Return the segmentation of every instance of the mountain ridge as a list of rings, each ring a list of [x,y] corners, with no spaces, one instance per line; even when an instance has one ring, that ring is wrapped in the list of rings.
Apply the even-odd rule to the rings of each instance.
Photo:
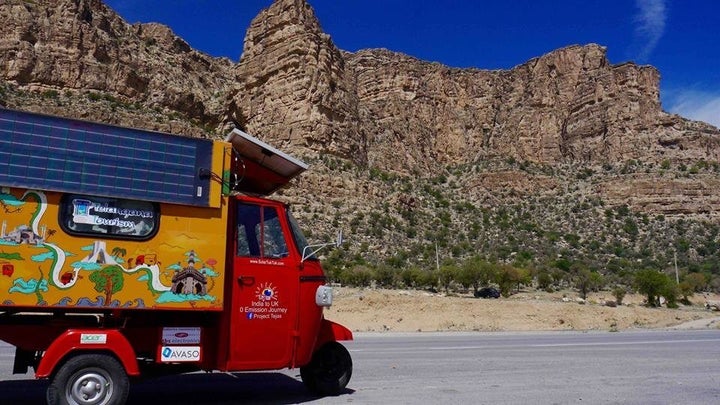
[[[311,223],[314,238],[330,237],[336,227],[349,228],[356,238],[342,255],[347,260],[360,253],[377,262],[399,257],[402,263],[429,263],[437,245],[452,259],[478,254],[508,261],[523,251],[532,256],[532,266],[545,266],[562,255],[599,269],[609,263],[639,260],[638,265],[666,266],[671,249],[680,251],[680,263],[688,268],[718,261],[716,249],[692,250],[680,238],[703,246],[717,242],[716,228],[720,206],[720,129],[664,112],[659,100],[659,71],[630,62],[613,65],[607,59],[605,48],[596,44],[567,46],[504,70],[453,68],[383,49],[348,52],[336,48],[306,0],[277,0],[254,19],[246,31],[243,55],[238,64],[197,51],[161,24],[129,24],[99,0],[9,0],[0,5],[0,81],[0,103],[6,107],[194,136],[221,138],[234,125],[313,164],[310,171],[277,196],[298,206],[297,215]]]

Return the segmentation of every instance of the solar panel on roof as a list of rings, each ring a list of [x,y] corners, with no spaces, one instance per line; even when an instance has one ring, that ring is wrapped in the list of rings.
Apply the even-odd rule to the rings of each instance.
[[[266,196],[285,186],[288,182],[309,168],[307,164],[275,148],[236,128],[226,136],[225,141],[231,143],[235,151],[244,161],[244,167],[239,171],[238,185],[237,183],[234,190],[248,193]]]
[[[209,204],[209,178],[199,178],[200,169],[211,168],[212,150],[212,141],[57,117],[10,110],[0,108],[0,185],[4,186],[116,197],[121,198],[204,206]]]

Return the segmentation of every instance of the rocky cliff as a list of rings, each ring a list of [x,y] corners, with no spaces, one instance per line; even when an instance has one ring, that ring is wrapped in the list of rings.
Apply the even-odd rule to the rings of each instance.
[[[584,46],[569,46],[532,60],[507,71],[462,70],[425,62],[387,51],[365,51],[347,55],[348,65],[355,73],[361,109],[367,111],[366,132],[374,135],[368,141],[370,152],[382,156],[391,151],[404,150],[412,159],[457,163],[497,157],[507,157],[541,163],[581,162],[587,164],[598,164],[635,159],[657,161],[667,158],[685,160],[718,158],[718,131],[709,127],[691,123],[663,112],[659,102],[659,74],[655,68],[630,63],[610,65],[603,47],[591,44]]]
[[[238,123],[252,133],[264,134],[283,146],[305,148],[317,151],[328,152],[364,163],[365,149],[364,138],[361,134],[358,109],[359,105],[351,72],[345,65],[345,59],[327,34],[323,33],[312,10],[305,0],[285,0],[277,2],[254,19],[246,34],[242,59],[235,69],[237,84],[232,107],[233,115]]]
[[[204,132],[176,120],[175,125],[163,124],[157,119],[147,119],[146,114],[92,107],[99,98],[115,101],[120,106],[142,106],[150,109],[172,111],[183,115],[186,120],[216,127],[224,119],[227,106],[226,94],[233,80],[232,63],[226,59],[213,58],[193,49],[167,27],[159,24],[128,24],[99,0],[41,0],[35,1],[7,0],[0,3],[0,75],[4,81],[23,89],[46,95],[46,101],[40,103],[18,100],[19,106],[60,115],[76,116],[101,121],[176,132],[182,131],[197,135]],[[97,94],[71,107],[57,105],[58,93],[69,96]]]
[[[583,167],[621,166],[633,161],[655,168],[668,161],[677,166],[720,161],[720,132],[717,128],[663,112],[659,100],[659,73],[655,68],[628,63],[613,65],[608,61],[605,48],[596,44],[568,46],[504,71],[452,68],[386,50],[366,50],[355,53],[340,52],[321,28],[310,7],[304,0],[278,0],[253,21],[247,32],[242,60],[236,69],[238,82],[233,99],[236,119],[253,133],[261,133],[278,143],[301,149],[307,147],[399,175],[436,176],[447,166],[472,165],[497,158],[555,166],[564,165]],[[602,180],[593,190],[616,205],[626,203],[638,209],[667,213],[716,211],[720,200],[707,180],[663,178],[652,172],[625,179]],[[522,182],[535,180],[518,174],[494,173],[493,178],[504,178],[502,190],[525,189]],[[471,191],[482,179],[468,172],[463,180]],[[665,185],[659,188],[637,187],[638,182]],[[675,190],[671,197],[661,190]],[[489,195],[497,190],[484,188]],[[699,194],[683,190],[702,190]]]
[[[613,65],[607,60],[605,49],[599,45],[569,46],[531,60],[507,71],[456,69],[385,50],[365,50],[354,54],[340,51],[323,30],[306,0],[278,0],[254,19],[247,31],[242,59],[235,66],[228,59],[214,58],[194,50],[167,27],[157,24],[128,24],[99,0],[22,1],[9,0],[0,5],[0,73],[5,81],[29,90],[96,91],[116,97],[119,101],[182,114],[184,118],[218,130],[233,121],[250,132],[287,146],[323,152],[390,170],[404,172],[497,157],[551,164],[570,162],[597,164],[638,160],[645,162],[719,160],[718,129],[663,112],[659,102],[659,74],[655,68],[628,63]]]
[[[493,250],[506,243],[508,218],[515,218],[531,229],[558,228],[560,234],[576,234],[584,241],[628,225],[606,211],[628,206],[647,222],[638,234],[652,238],[650,228],[666,229],[645,218],[666,215],[714,221],[719,211],[720,131],[714,127],[663,112],[659,99],[659,71],[632,63],[611,64],[602,45],[571,45],[505,70],[457,69],[383,49],[343,52],[327,36],[306,0],[278,0],[260,13],[247,29],[242,57],[237,64],[196,51],[167,27],[157,24],[129,24],[99,0],[6,0],[0,3],[0,104],[9,107],[197,136],[221,137],[234,124],[268,142],[310,161],[314,167],[295,189],[312,188],[313,199],[291,188],[282,197],[301,206],[299,215],[351,229],[363,244],[354,247],[386,256],[395,248],[410,250],[440,242],[441,246],[462,246],[458,255]],[[542,244],[511,245],[516,249],[547,250]],[[574,244],[553,238],[551,252]],[[635,235],[630,245],[637,249],[647,241]],[[607,244],[626,242],[606,238]],[[511,238],[530,237],[521,233]]]
[[[659,73],[652,67],[626,63],[613,66],[607,59],[605,49],[599,45],[570,46],[531,60],[508,71],[456,69],[385,50],[369,50],[342,54],[323,31],[305,0],[279,0],[254,20],[248,30],[242,59],[237,70],[239,85],[235,98],[239,121],[258,132],[270,128],[269,136],[307,139],[303,142],[347,158],[359,159],[389,170],[408,171],[497,157],[551,164],[570,162],[598,164],[636,159],[648,162],[658,162],[665,159],[692,161],[698,159],[718,160],[718,130],[709,126],[691,122],[663,112],[659,100]]]

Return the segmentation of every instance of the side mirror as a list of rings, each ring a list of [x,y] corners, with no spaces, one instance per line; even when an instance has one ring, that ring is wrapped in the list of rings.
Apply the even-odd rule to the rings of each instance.
[[[305,246],[302,252],[302,256],[301,263],[325,247],[334,245],[336,248],[341,246],[344,241],[342,229],[340,229],[337,236],[335,242],[324,243],[318,244],[309,245]]]

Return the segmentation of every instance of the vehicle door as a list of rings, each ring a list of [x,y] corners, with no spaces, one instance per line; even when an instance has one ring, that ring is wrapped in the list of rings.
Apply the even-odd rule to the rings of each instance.
[[[238,202],[236,212],[235,250],[233,270],[234,274],[229,350],[230,358],[228,363],[231,368],[242,369],[282,368],[290,364],[296,339],[297,307],[299,284],[298,268],[296,257],[290,255],[287,223],[280,205]]]

